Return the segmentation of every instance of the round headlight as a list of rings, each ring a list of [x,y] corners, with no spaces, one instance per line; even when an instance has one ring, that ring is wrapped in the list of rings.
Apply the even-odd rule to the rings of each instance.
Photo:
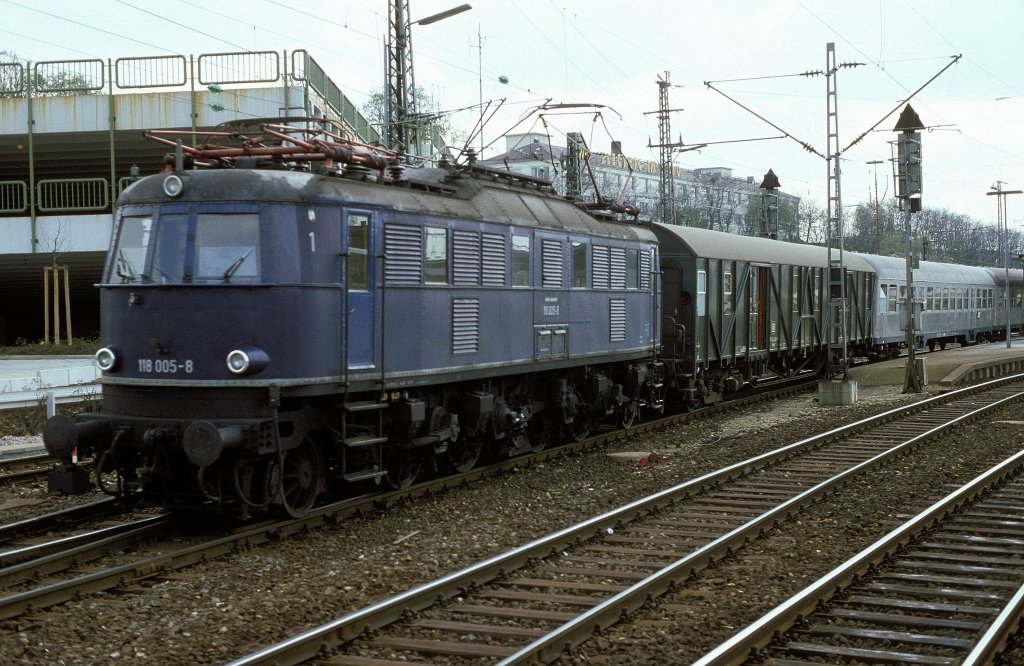
[[[266,368],[269,363],[269,356],[263,350],[253,346],[244,346],[229,352],[226,358],[226,364],[229,371],[234,374],[239,375],[255,374],[260,372]]]
[[[104,347],[97,351],[95,355],[95,360],[97,365],[101,371],[108,372],[115,370],[120,361],[119,353],[116,348],[110,347]]]
[[[169,174],[163,181],[163,190],[167,196],[174,198],[180,196],[184,188],[183,180],[177,174]]]
[[[235,374],[244,374],[250,367],[251,362],[247,353],[242,350],[232,350],[227,356],[226,362],[229,370]]]

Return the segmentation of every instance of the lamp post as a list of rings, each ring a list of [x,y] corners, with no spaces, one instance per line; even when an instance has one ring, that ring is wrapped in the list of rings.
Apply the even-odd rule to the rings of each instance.
[[[410,29],[413,24],[428,25],[471,9],[471,5],[465,4],[410,22],[408,0],[390,0],[388,57],[387,88],[385,98],[385,112],[386,118],[385,141],[390,147],[405,153],[411,140],[418,154],[419,148],[419,120],[417,116],[414,78],[412,68],[412,51]]]
[[[1004,305],[1006,313],[1006,345],[1009,350],[1011,346],[1010,281],[1009,275],[1008,244],[1009,240],[1008,231],[1008,220],[1006,212],[1006,196],[1012,194],[1020,194],[1023,190],[1002,190],[1003,181],[997,181],[985,195],[997,196],[997,228],[1001,238],[1003,266],[1005,274],[1004,293]]]

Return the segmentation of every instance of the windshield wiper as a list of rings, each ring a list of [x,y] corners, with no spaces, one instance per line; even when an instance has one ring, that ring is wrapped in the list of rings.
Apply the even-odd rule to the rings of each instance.
[[[254,251],[255,247],[250,247],[237,259],[228,267],[224,273],[223,278],[224,282],[226,283],[240,267],[248,256]]]
[[[135,280],[136,275],[128,259],[125,256],[122,248],[118,253],[116,273],[118,277],[121,277],[124,282],[131,282]]]

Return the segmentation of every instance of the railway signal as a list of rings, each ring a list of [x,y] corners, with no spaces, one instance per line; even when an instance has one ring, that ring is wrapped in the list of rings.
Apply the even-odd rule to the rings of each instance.
[[[920,130],[925,127],[911,105],[907,103],[893,131],[901,132],[895,144],[896,153],[895,164],[897,195],[905,215],[906,293],[904,300],[907,359],[903,393],[921,393],[923,383],[923,365],[919,370],[916,357],[916,322],[920,308],[914,292],[913,277],[913,260],[911,222],[911,214],[921,210],[922,181],[921,138]]]

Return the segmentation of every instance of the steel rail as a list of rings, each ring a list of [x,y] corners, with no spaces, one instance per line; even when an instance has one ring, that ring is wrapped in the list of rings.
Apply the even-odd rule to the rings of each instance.
[[[976,646],[963,660],[960,666],[981,666],[992,664],[997,654],[1004,646],[1007,637],[1017,629],[1020,619],[1024,613],[1024,585],[1022,585],[1008,601],[999,614],[979,640]]]
[[[406,489],[384,493],[374,493],[352,498],[315,509],[302,518],[270,523],[202,544],[147,558],[117,567],[0,598],[0,620],[16,616],[30,609],[36,609],[62,603],[85,593],[102,591],[157,575],[162,571],[185,568],[203,560],[222,555],[240,547],[252,547],[289,534],[307,531],[322,524],[339,522],[345,518],[374,507],[387,507],[410,498],[434,493],[481,479],[498,473],[563,456],[613,440],[627,432],[632,433],[663,427],[668,423],[707,415],[798,390],[801,386],[791,385],[778,390],[730,402],[718,407],[693,414],[678,415],[636,426],[627,431],[620,430],[602,434],[584,441],[554,448],[450,476],[421,483]],[[66,513],[58,513],[8,526],[10,530],[27,530],[38,521]],[[96,508],[113,506],[118,500],[106,500],[95,503]],[[66,511],[68,515],[93,506],[87,505]],[[0,528],[0,539],[4,536],[4,528]]]
[[[353,640],[365,632],[386,626],[402,618],[406,613],[419,611],[518,568],[536,558],[542,558],[589,538],[632,518],[729,479],[743,475],[801,451],[860,431],[869,427],[1024,379],[1024,375],[1014,375],[943,394],[885,412],[797,442],[685,482],[556,532],[356,611],[231,662],[229,666],[251,666],[257,664],[294,664],[317,657],[323,647],[337,645]],[[762,519],[756,519],[671,565],[671,573],[658,573],[618,594],[615,603],[607,602],[562,627],[531,644],[530,649],[509,657],[503,663],[516,663],[537,658],[545,660],[557,657],[565,647],[575,643],[578,630],[585,625],[590,632],[618,621],[625,610],[637,607],[666,591],[675,580],[695,572],[797,509],[795,498],[778,506]],[[818,496],[829,490],[823,482],[800,495],[806,499]],[[917,442],[942,430],[941,425],[911,439]],[[882,455],[858,466],[861,472],[868,463],[877,464]],[[844,480],[853,474],[848,471],[840,475]]]
[[[78,521],[86,518],[115,513],[121,506],[120,500],[116,498],[105,498],[100,500],[29,518],[0,526],[0,544],[7,543],[14,539],[52,529],[57,525],[64,522]]]
[[[62,570],[74,565],[95,559],[114,550],[148,537],[171,520],[171,514],[163,514],[87,532],[58,538],[44,543],[31,545],[0,553],[0,587],[7,587],[21,581]]]
[[[614,624],[626,612],[634,611],[650,599],[664,594],[673,583],[701,568],[722,557],[763,531],[793,515],[851,478],[878,466],[882,462],[965,421],[973,419],[983,413],[1020,399],[1024,396],[1023,391],[947,421],[824,481],[772,509],[646,579],[639,582],[570,622],[540,638],[499,662],[500,666],[509,666],[539,659],[545,662],[554,661],[565,649],[574,647],[604,626]],[[863,569],[875,560],[868,560]]]
[[[742,663],[754,649],[764,646],[780,632],[787,630],[802,617],[810,615],[820,603],[829,599],[839,590],[846,588],[855,577],[863,574],[887,557],[898,547],[906,543],[919,533],[942,520],[957,508],[977,498],[994,484],[1017,472],[1024,462],[1024,449],[946,496],[829,572],[696,661],[691,666],[717,666]],[[993,648],[994,642],[998,642],[998,633],[1013,621],[1012,614],[1020,611],[1022,592],[1018,591],[1000,616],[999,626],[993,625],[975,651],[973,663],[984,663],[983,659]]]

